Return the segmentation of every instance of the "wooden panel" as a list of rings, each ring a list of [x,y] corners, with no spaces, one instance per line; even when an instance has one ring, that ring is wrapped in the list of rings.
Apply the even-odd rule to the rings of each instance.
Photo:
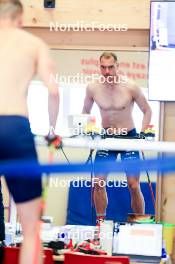
[[[173,102],[168,102],[166,103],[165,104],[165,112],[166,116],[167,114],[171,116],[174,116],[175,114],[175,110],[174,112],[175,107],[175,103]]]
[[[170,102],[166,102],[168,103],[165,103],[165,109],[164,126],[164,140],[167,141],[175,141],[175,103]]]
[[[168,174],[163,177],[163,185],[162,190],[163,194],[162,199],[162,220],[166,222],[174,223],[175,225],[174,209],[174,205],[175,187],[175,174]]]
[[[170,223],[175,224],[174,210],[175,192],[175,173],[171,173],[173,174],[165,174],[161,179],[161,191],[162,195],[161,200],[161,219],[162,221]],[[168,103],[164,103],[164,114],[163,135],[163,139],[166,141],[175,141],[175,103],[171,102],[166,102]],[[175,263],[175,238],[174,240],[172,257],[172,262]]]
[[[25,8],[25,26],[30,27],[49,27],[50,22],[53,21],[57,22],[60,24],[66,24],[70,23],[73,24],[79,21],[83,21],[83,23],[92,23],[92,21],[96,21],[100,24],[102,23],[106,25],[109,24],[127,24],[129,28],[136,29],[149,29],[149,10],[150,0],[110,0],[106,1],[106,0],[85,1],[79,0],[56,0],[56,8],[51,10],[45,9],[43,8],[43,4],[44,0],[22,0]]]
[[[70,49],[73,48],[77,49],[77,48],[94,49],[109,49],[113,50],[118,47],[122,47],[123,50],[130,48],[139,49],[141,48],[148,49],[149,39],[149,30],[129,30],[126,32],[101,32],[97,31],[93,32],[72,32],[74,31],[68,32],[51,32],[47,29],[39,28],[26,28],[26,30],[40,37],[48,43],[51,47],[55,46],[60,48],[64,48],[66,47]]]

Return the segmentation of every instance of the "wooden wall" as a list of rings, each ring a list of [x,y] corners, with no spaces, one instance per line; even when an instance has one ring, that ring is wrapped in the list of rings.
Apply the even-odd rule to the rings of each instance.
[[[67,49],[93,49],[116,50],[114,49],[123,50],[148,50],[149,34],[148,30],[129,30],[126,32],[101,32],[97,30],[90,32],[76,32],[72,31],[68,32],[51,32],[46,28],[26,28],[26,30],[40,37],[48,43],[52,47]]]
[[[52,21],[56,21],[61,24],[62,23],[74,23],[78,21],[83,21],[86,23],[90,23],[93,21],[98,21],[99,23],[110,24],[128,24],[128,27],[132,29],[149,29],[149,4],[150,0],[123,0],[92,0],[88,1],[82,0],[56,0],[56,9],[50,10],[43,9],[43,4],[44,0],[22,0],[25,8],[25,26],[30,27],[48,27],[51,20]]]
[[[106,49],[113,49],[117,47],[123,49],[137,48],[141,49],[148,48],[149,34],[148,35],[149,23],[149,0],[140,1],[136,0],[126,0],[122,2],[121,0],[104,0],[86,1],[76,0],[72,2],[71,0],[64,0],[56,1],[56,9],[49,10],[43,8],[43,0],[31,1],[33,0],[23,0],[25,13],[24,24],[26,29],[46,40],[49,45],[53,47],[54,46],[62,48],[88,48],[95,49],[100,47]],[[123,31],[118,32],[112,31],[99,31],[97,28],[92,31],[82,31],[76,32],[72,30],[66,32],[60,31],[50,31],[50,22],[61,24],[74,24],[78,22],[85,24],[91,24],[92,22],[96,22],[96,24],[104,24],[106,27],[108,24],[117,25],[121,25],[125,24],[129,30],[125,32]]]

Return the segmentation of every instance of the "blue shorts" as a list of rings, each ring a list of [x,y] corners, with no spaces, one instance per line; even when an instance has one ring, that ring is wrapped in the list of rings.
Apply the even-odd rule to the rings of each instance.
[[[140,160],[139,152],[137,151],[116,151],[102,150],[98,150],[96,153],[94,165],[94,171],[95,175],[96,175],[100,174],[105,176],[105,173],[101,172],[100,173],[96,171],[95,164],[100,163],[110,162],[114,162],[117,158],[118,154],[122,155],[121,156],[121,161],[130,160]],[[126,135],[126,137],[135,137],[137,134],[136,129],[131,129],[133,130],[128,131]],[[134,173],[131,174],[127,169],[126,174],[126,175],[130,176]],[[115,135],[109,135],[106,137],[111,138],[115,138]],[[138,175],[133,175],[136,177],[140,176],[139,175],[139,172]],[[125,135],[121,136],[124,137],[124,136]]]
[[[32,135],[29,122],[27,118],[22,116],[0,116],[0,161],[9,161],[9,165],[11,160],[15,160],[18,162],[22,162],[25,160],[31,160],[38,163],[37,159],[37,155],[35,147],[33,135]],[[13,197],[15,202],[18,203],[26,202],[36,198],[41,197],[42,192],[42,188],[41,175],[34,175],[31,179],[26,177],[23,180],[19,175],[17,171],[16,171],[15,175],[11,176],[12,175],[4,175],[10,192]]]

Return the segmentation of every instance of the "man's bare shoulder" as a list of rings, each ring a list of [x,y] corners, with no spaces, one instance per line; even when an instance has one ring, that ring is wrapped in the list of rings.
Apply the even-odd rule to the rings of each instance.
[[[131,79],[127,78],[127,80],[125,84],[129,91],[135,91],[139,88],[135,81]]]
[[[22,29],[16,29],[16,33],[19,35],[20,39],[24,41],[25,42],[27,42],[32,44],[36,47],[42,47],[40,46],[46,47],[47,47],[47,46],[43,40],[36,36]]]
[[[100,81],[94,80],[88,84],[87,87],[88,90],[93,92],[93,91],[98,89],[98,88],[102,86],[102,83],[98,82]]]
[[[138,97],[141,93],[141,89],[134,80],[129,79],[127,80],[127,84],[126,86],[130,95],[134,98]]]

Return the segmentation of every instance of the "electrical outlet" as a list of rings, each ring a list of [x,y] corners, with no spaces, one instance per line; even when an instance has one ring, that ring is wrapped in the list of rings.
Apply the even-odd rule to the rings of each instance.
[[[44,8],[55,8],[55,4],[57,4],[55,2],[57,1],[53,0],[44,0]]]

